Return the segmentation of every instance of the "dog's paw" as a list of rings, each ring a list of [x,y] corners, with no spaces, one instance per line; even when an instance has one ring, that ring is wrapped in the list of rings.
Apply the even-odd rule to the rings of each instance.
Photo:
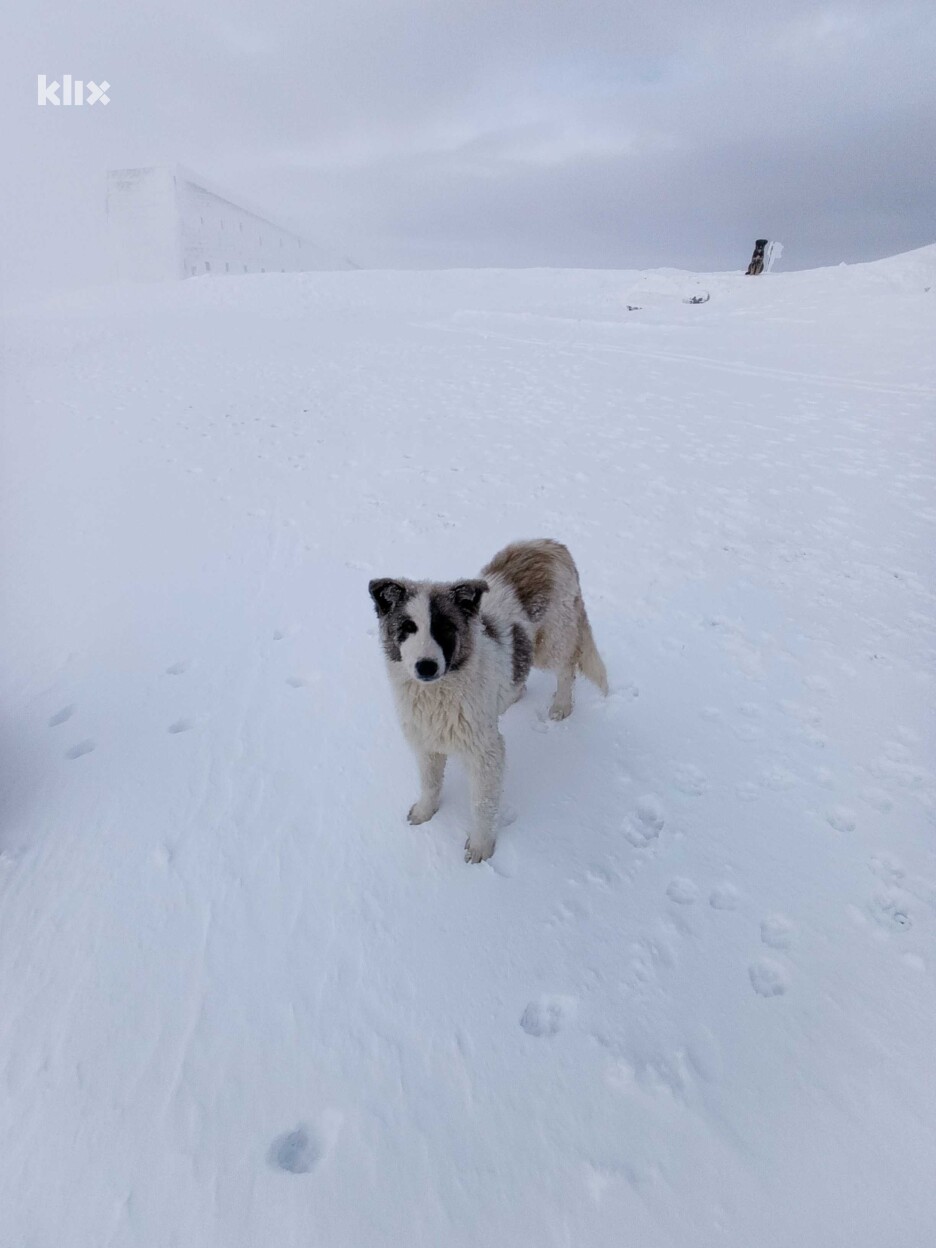
[[[554,721],[561,721],[568,717],[571,713],[573,708],[571,702],[565,703],[554,701],[549,710],[548,714],[550,719]]]
[[[408,822],[412,825],[419,825],[431,820],[437,812],[439,808],[437,804],[430,806],[420,801],[411,806],[407,816]]]
[[[495,844],[494,840],[487,841],[480,843],[473,843],[470,839],[466,841],[465,850],[465,862],[471,864],[476,864],[487,860],[493,855]]]

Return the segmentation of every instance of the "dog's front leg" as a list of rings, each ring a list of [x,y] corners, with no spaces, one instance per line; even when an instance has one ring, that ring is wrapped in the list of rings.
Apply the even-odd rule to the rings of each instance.
[[[503,737],[495,729],[494,733],[479,743],[479,750],[468,755],[467,760],[470,774],[473,805],[474,825],[466,843],[465,860],[470,863],[478,863],[492,857],[495,845],[495,825],[499,807],[504,768],[505,750]]]
[[[417,755],[421,785],[421,797],[411,808],[408,814],[408,820],[411,824],[416,825],[429,821],[439,809],[446,756],[440,753],[434,753],[418,750]]]

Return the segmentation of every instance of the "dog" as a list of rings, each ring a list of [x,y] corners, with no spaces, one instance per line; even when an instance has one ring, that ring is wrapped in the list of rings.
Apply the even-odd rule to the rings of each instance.
[[[378,616],[380,638],[403,732],[418,760],[422,793],[407,815],[411,825],[426,823],[438,811],[446,759],[451,754],[461,755],[469,769],[474,821],[465,846],[465,862],[480,863],[493,854],[505,758],[504,742],[498,727],[499,716],[523,695],[531,666],[556,672],[557,688],[548,714],[555,720],[565,719],[572,711],[575,674],[580,671],[607,696],[607,672],[597,649],[585,609],[577,569],[568,548],[554,540],[544,539],[509,544],[483,568],[479,579],[442,583],[384,578],[371,580],[368,588]]]

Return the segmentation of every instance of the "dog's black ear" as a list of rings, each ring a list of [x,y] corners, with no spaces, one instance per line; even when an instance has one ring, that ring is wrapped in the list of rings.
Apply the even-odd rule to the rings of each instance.
[[[405,598],[406,589],[400,582],[387,578],[372,579],[369,584],[369,591],[379,615],[386,615]]]
[[[483,594],[489,590],[489,584],[483,580],[474,580],[454,584],[451,589],[452,598],[468,618],[472,617],[478,612]]]

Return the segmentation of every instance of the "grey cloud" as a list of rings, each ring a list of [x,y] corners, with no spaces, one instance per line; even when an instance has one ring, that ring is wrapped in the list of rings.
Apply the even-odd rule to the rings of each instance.
[[[35,11],[22,6],[2,52],[15,91],[4,134],[12,194],[3,205],[3,225],[24,243],[3,261],[12,279],[58,272],[78,281],[92,276],[102,238],[100,210],[103,171],[108,167],[179,160],[370,265],[544,265],[740,267],[756,234],[782,238],[792,267],[868,258],[932,241],[932,65],[936,59],[936,18],[929,3],[819,4],[780,0],[762,11],[735,0],[657,5],[581,0],[578,4],[351,0],[341,5],[210,3],[193,10],[172,3],[144,12],[107,0],[76,8],[56,0]],[[113,83],[108,111],[80,116],[35,107],[34,74],[70,71]]]

